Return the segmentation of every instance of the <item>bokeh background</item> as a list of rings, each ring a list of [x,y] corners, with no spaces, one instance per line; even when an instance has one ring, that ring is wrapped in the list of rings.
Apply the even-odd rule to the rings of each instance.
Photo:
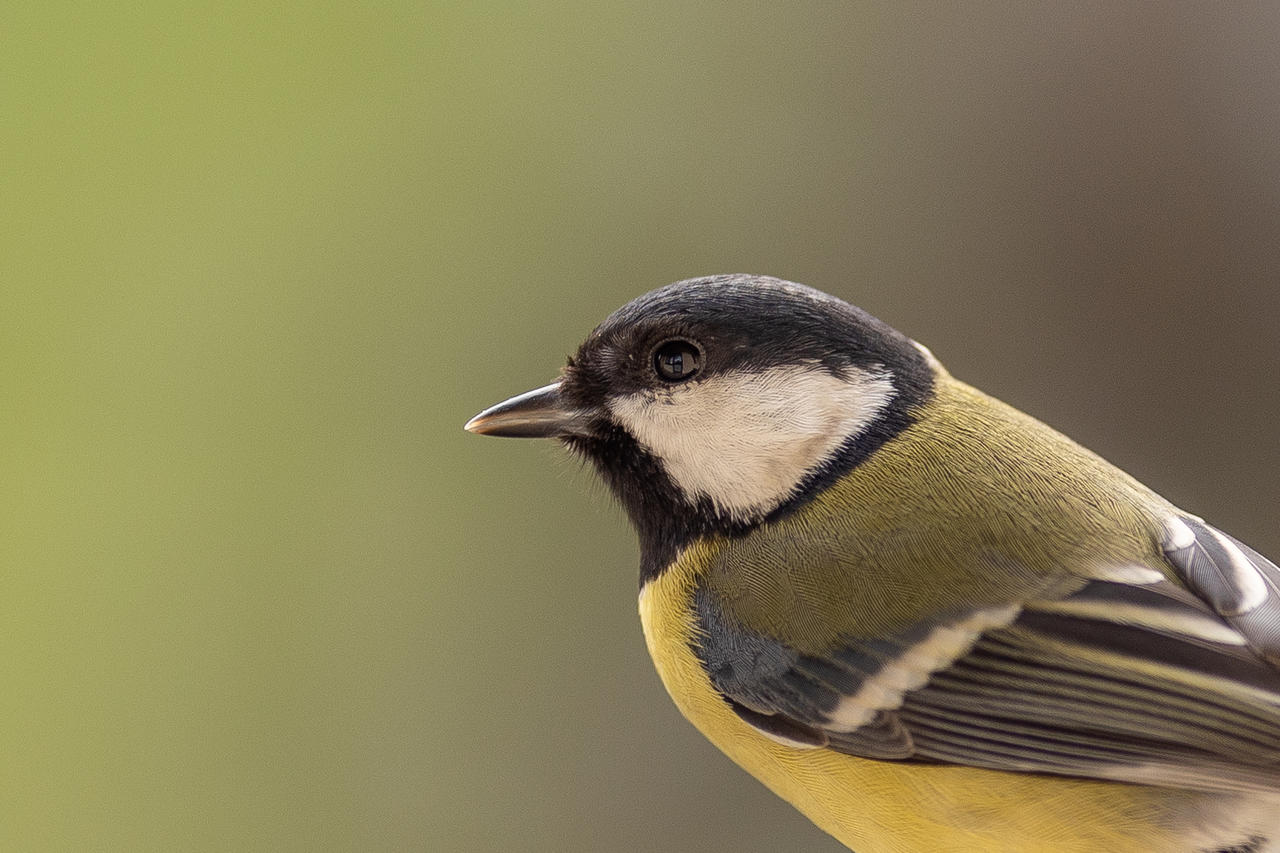
[[[1047,420],[1266,553],[1280,554],[1280,54],[1277,4],[657,3],[16,4],[0,30],[0,850],[836,851],[837,846],[703,742],[672,708],[647,660],[635,611],[636,549],[624,520],[589,474],[552,445],[474,438],[460,424],[485,405],[552,379],[567,352],[615,306],[657,285],[698,274],[748,270],[801,280],[858,303],[932,347],[956,374]]]

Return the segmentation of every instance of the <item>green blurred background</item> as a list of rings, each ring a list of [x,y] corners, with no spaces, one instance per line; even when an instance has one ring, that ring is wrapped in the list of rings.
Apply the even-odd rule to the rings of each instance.
[[[688,275],[747,270],[797,279],[857,302],[930,346],[957,374],[1049,421],[1265,552],[1279,555],[1280,275],[1280,8],[1274,4],[653,4],[109,4],[18,3],[0,29],[0,850],[836,851],[837,846],[703,742],[672,708],[647,660],[635,612],[636,550],[624,520],[592,477],[552,445],[473,438],[460,425],[483,406],[552,379],[566,354],[610,310],[645,290]]]

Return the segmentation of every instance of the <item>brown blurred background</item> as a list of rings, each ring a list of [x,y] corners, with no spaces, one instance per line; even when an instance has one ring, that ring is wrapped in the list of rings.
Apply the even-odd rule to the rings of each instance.
[[[1280,8],[1273,4],[638,4],[299,4],[280,8],[245,3],[200,7],[23,4],[0,30],[0,637],[0,849],[20,850],[836,851],[837,846],[703,742],[672,708],[647,660],[635,611],[636,548],[600,485],[553,446],[469,437],[460,424],[485,405],[549,380],[588,329],[623,302],[659,284],[699,274],[748,270],[799,280],[856,302],[931,347],[956,374],[1048,421],[1264,552],[1280,556],[1280,145]]]

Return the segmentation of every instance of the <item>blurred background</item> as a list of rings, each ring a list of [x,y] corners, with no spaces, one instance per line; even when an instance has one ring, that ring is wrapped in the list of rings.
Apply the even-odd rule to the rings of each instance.
[[[1046,420],[1265,553],[1280,555],[1280,54],[1277,4],[663,3],[640,4],[18,4],[0,32],[0,849],[22,850],[837,851],[837,846],[715,751],[676,713],[648,663],[635,610],[637,552],[625,520],[590,475],[553,445],[470,437],[460,425],[483,406],[548,381],[590,328],[629,298],[672,280],[715,272],[763,272],[804,282],[859,304],[931,347],[954,373]]]

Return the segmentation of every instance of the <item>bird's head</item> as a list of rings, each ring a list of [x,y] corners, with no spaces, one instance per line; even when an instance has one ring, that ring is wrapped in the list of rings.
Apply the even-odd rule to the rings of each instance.
[[[856,307],[803,285],[763,276],[723,275],[681,281],[651,292],[620,308],[589,335],[554,383],[490,407],[467,423],[468,431],[497,436],[557,438],[592,461],[622,502],[641,536],[646,563],[665,564],[677,549],[702,535],[739,533],[792,509],[856,466],[871,452],[912,423],[914,410],[931,392],[936,363],[922,347]]]

